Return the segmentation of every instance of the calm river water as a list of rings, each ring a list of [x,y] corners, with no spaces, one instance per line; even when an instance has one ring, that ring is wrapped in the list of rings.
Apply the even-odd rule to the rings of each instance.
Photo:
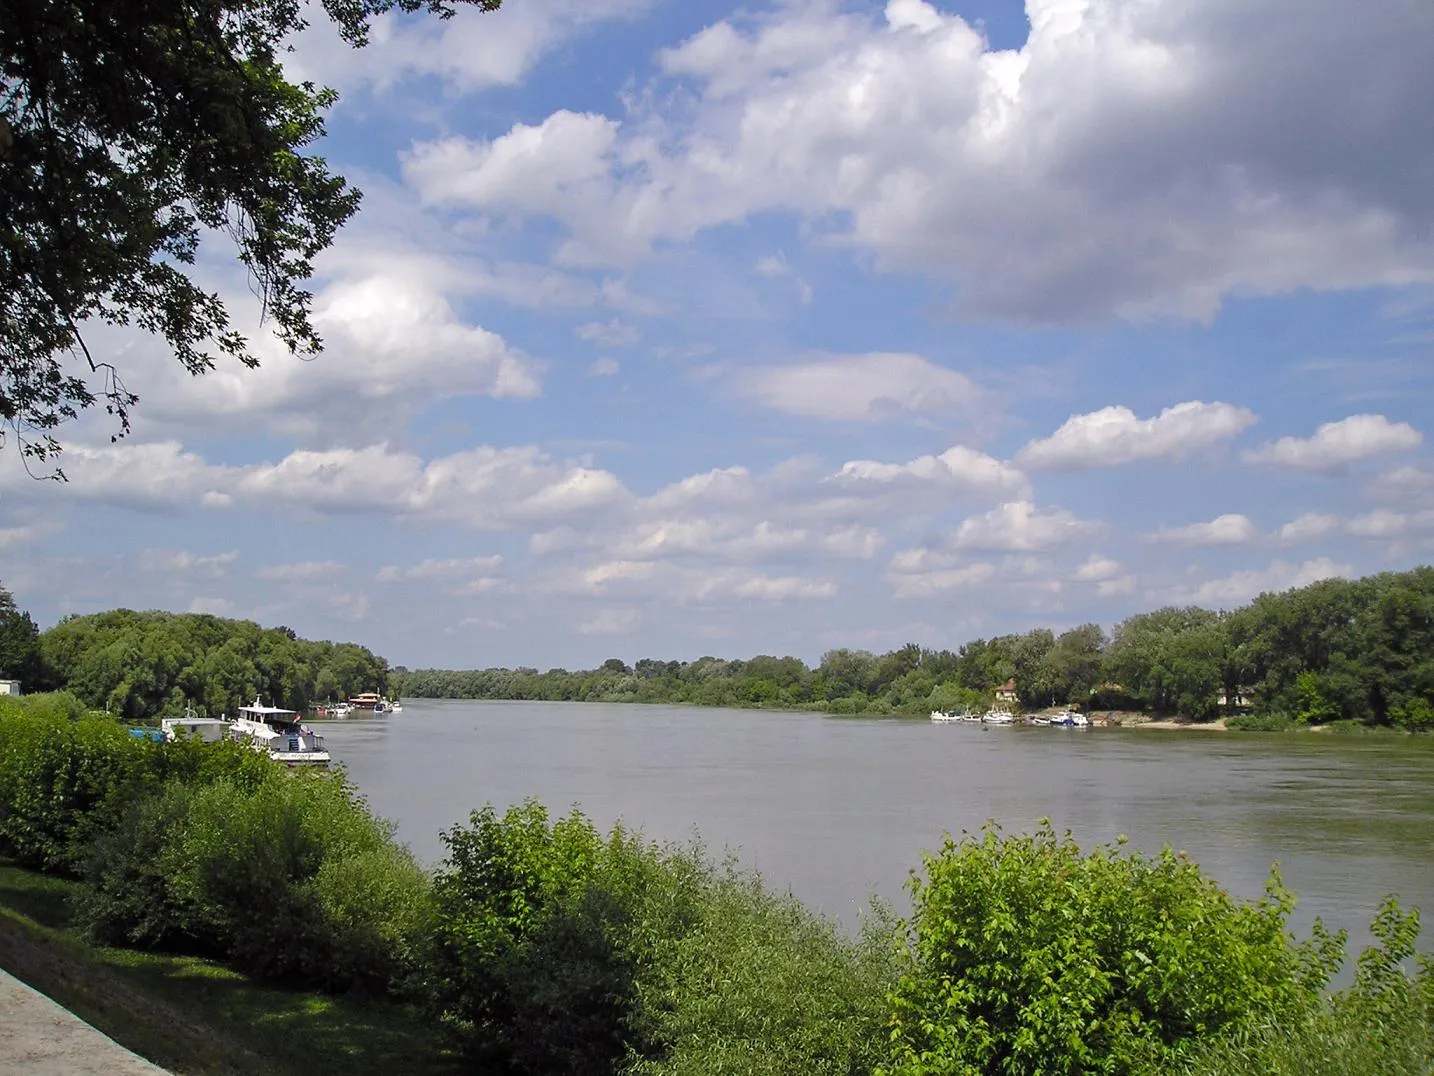
[[[1258,897],[1272,862],[1281,861],[1285,882],[1301,896],[1294,923],[1302,932],[1317,914],[1362,944],[1379,898],[1390,891],[1434,917],[1434,744],[1397,737],[1340,738],[1098,729],[1004,728],[668,706],[413,700],[393,717],[324,723],[328,747],[379,813],[396,821],[400,837],[428,862],[442,858],[441,831],[487,801],[500,807],[535,796],[557,813],[576,803],[603,828],[619,818],[654,838],[684,839],[698,832],[714,852],[728,846],[775,885],[850,923],[873,891],[907,909],[903,883],[925,849],[937,848],[945,831],[975,830],[991,818],[1010,831],[1029,830],[1043,815],[1087,844],[1125,834],[1141,849],[1182,848],[1233,893]]]

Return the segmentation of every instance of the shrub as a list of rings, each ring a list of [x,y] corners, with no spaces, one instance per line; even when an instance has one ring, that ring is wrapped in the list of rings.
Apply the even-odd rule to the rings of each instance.
[[[880,1055],[885,1037],[885,992],[892,982],[890,934],[873,930],[865,943],[854,942],[791,898],[769,895],[755,875],[716,870],[697,847],[659,846],[617,827],[605,838],[577,811],[551,824],[542,805],[530,802],[499,815],[489,806],[444,835],[450,853],[435,882],[436,924],[429,1001],[469,1057],[493,1072],[588,1074],[865,1073]]]
[[[88,713],[73,695],[57,693],[12,699],[0,697],[0,851],[25,865],[62,873],[78,873],[82,848],[98,835],[119,825],[132,802],[154,792],[168,779],[206,782],[225,776],[252,787],[273,770],[272,762],[236,743],[206,744],[193,740],[164,745],[131,736],[123,726],[106,716]]]
[[[125,729],[106,717],[84,716],[72,696],[56,695],[7,700],[0,714],[0,852],[26,865],[65,872],[73,867],[75,849],[102,826],[103,806],[133,778],[155,746],[129,736]]]
[[[427,877],[406,850],[393,841],[390,826],[371,815],[341,773],[289,773],[266,762],[262,780],[243,771],[201,784],[171,783],[131,805],[122,825],[91,842],[85,864],[91,893],[80,902],[81,917],[97,938],[135,945],[222,954],[241,970],[265,978],[335,989],[389,990],[403,981],[414,966],[414,934],[427,923]]]
[[[854,1076],[871,1072],[886,1050],[887,994],[895,984],[894,924],[885,908],[874,908],[859,939],[848,938],[836,924],[814,914],[791,896],[768,893],[757,876],[730,867],[704,886],[699,916],[689,932],[659,940],[650,969],[639,976],[639,1009],[651,1057],[638,1059],[630,1071],[636,1076],[676,1076],[699,1073],[709,1076],[826,1076]]]
[[[1360,955],[1355,982],[1345,990],[1317,1001],[1290,1017],[1236,1034],[1212,1038],[1201,1044],[1184,1071],[1189,1076],[1426,1076],[1434,1069],[1434,965],[1427,956],[1414,958],[1419,928],[1417,912],[1404,912],[1393,898],[1386,898],[1371,928],[1378,942]]]
[[[533,801],[510,808],[500,820],[491,805],[471,814],[468,827],[455,827],[444,834],[449,856],[435,878],[435,929],[428,1001],[467,1055],[488,1065],[524,1072],[607,1073],[625,1053],[634,993],[635,956],[630,947],[633,897],[643,877],[655,872],[657,852],[617,828],[607,842],[578,811],[550,825],[546,809]]]
[[[1227,722],[1227,727],[1233,731],[1256,732],[1283,732],[1301,729],[1305,726],[1299,721],[1283,713],[1266,713],[1262,714],[1249,714],[1232,717]]]
[[[927,880],[912,876],[914,907],[906,969],[892,997],[892,1074],[967,1072],[1116,1073],[1148,1067],[1166,1071],[1202,1036],[1254,1025],[1298,1009],[1318,988],[1327,969],[1317,951],[1290,946],[1283,926],[1294,900],[1272,875],[1265,899],[1251,905],[1235,902],[1186,859],[1167,850],[1153,859],[1109,845],[1084,855],[1069,835],[1059,839],[1046,822],[1032,836],[1006,837],[992,824],[979,836],[965,835],[925,860]]]

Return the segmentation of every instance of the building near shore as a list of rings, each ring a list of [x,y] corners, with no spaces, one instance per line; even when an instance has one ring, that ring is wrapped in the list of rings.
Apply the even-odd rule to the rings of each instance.
[[[22,694],[21,687],[21,681],[0,679],[0,695],[9,695],[18,696]]]

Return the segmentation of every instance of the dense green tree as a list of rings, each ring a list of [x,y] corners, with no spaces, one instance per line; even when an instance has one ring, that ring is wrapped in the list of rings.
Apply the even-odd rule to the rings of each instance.
[[[1264,714],[1316,724],[1346,719],[1418,730],[1434,725],[1434,568],[1356,580],[1332,580],[1278,594],[1262,595],[1246,607],[1224,614],[1196,607],[1166,608],[1128,618],[1116,626],[1110,641],[1096,623],[1077,626],[1057,635],[1046,629],[970,641],[955,652],[907,645],[883,655],[843,648],[828,651],[814,670],[797,658],[762,655],[743,661],[704,656],[690,663],[643,658],[630,669],[616,658],[593,670],[412,670],[393,677],[397,693],[416,696],[674,702],[721,706],[806,707],[842,714],[925,714],[931,710],[978,709],[990,703],[992,689],[1014,675],[1023,705],[1040,708],[1056,703],[1134,708],[1204,720],[1218,716],[1221,697],[1250,700]]]
[[[301,710],[325,698],[341,698],[365,690],[388,691],[387,663],[365,648],[350,643],[312,642],[297,638],[290,629],[262,629],[258,624],[203,615],[117,610],[90,616],[68,618],[39,635],[40,650],[58,682],[93,706],[130,719],[180,713],[187,703],[208,714],[228,712],[260,695],[268,702]]]
[[[39,644],[39,632],[36,624],[27,612],[18,609],[9,590],[0,585],[0,679],[14,679],[22,681],[22,689],[35,690],[44,686],[43,660]]]
[[[319,350],[305,285],[314,260],[358,207],[360,197],[313,152],[335,93],[285,78],[282,54],[312,8],[286,0],[192,0],[184,4],[129,0],[0,0],[0,418],[11,427],[25,456],[43,460],[59,449],[52,430],[101,399],[125,433],[134,397],[109,356],[93,354],[82,335],[87,323],[132,324],[163,337],[182,367],[193,375],[210,370],[221,355],[252,367],[258,361],[220,298],[190,276],[203,236],[227,236],[280,340],[296,355]],[[322,0],[322,9],[350,45],[363,45],[372,16],[394,10],[453,14],[447,0]],[[462,0],[491,11],[501,0]]]
[[[1055,702],[1084,703],[1100,681],[1102,657],[1107,640],[1104,631],[1096,624],[1085,624],[1062,633],[1043,657],[1041,672],[1042,678],[1048,683]]]

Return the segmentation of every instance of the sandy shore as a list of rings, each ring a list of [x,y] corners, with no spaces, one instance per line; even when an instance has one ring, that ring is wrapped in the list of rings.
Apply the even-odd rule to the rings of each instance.
[[[1131,712],[1102,712],[1098,711],[1090,715],[1093,722],[1114,727],[1159,730],[1192,731],[1211,731],[1222,732],[1227,731],[1226,720],[1223,716],[1208,722],[1197,722],[1177,718],[1153,719],[1143,714]]]

